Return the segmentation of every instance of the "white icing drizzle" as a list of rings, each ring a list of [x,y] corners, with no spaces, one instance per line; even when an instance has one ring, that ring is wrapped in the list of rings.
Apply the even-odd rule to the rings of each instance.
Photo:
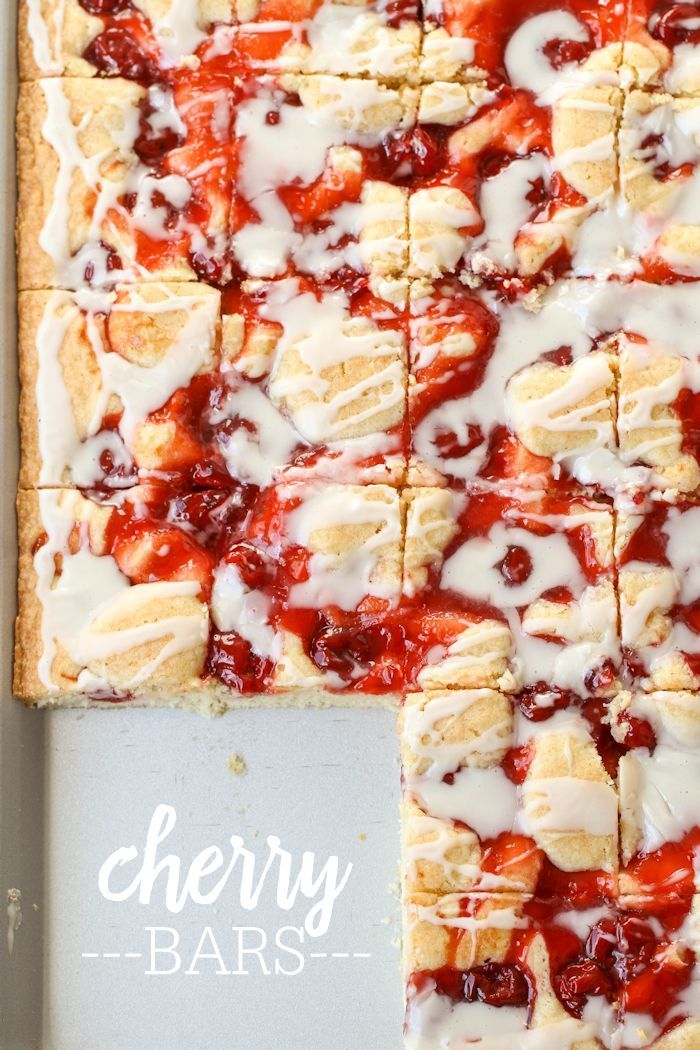
[[[215,570],[211,604],[211,614],[213,622],[220,631],[237,633],[248,642],[257,654],[275,659],[281,655],[281,640],[269,622],[270,598],[259,590],[250,590],[243,581],[236,565],[223,562]]]
[[[367,73],[373,76],[389,78],[406,73],[416,45],[388,26],[385,12],[326,0],[306,24],[306,36],[310,52],[305,65],[307,72],[357,76]]]
[[[439,780],[462,764],[469,765],[471,756],[478,758],[478,765],[492,764],[510,744],[512,739],[512,729],[510,719],[490,726],[487,731],[468,741],[463,740],[448,744],[442,737],[449,731],[449,727],[460,719],[475,704],[493,696],[489,690],[460,691],[437,696],[424,705],[410,704],[404,708],[404,740],[416,756],[430,759],[429,777]]]
[[[77,692],[86,692],[109,688],[111,683],[91,669],[91,665],[150,642],[164,640],[154,657],[137,668],[131,679],[121,686],[128,689],[144,685],[169,658],[206,643],[208,626],[207,610],[205,605],[195,614],[165,616],[153,622],[117,630],[101,631],[96,628],[103,615],[122,615],[127,618],[151,601],[196,596],[200,589],[197,581],[159,582],[131,585],[110,556],[97,557],[88,549],[86,536],[76,554],[68,552],[68,540],[75,524],[74,509],[81,498],[78,492],[39,492],[39,507],[47,538],[33,558],[37,577],[36,593],[42,607],[41,625],[42,653],[38,667],[39,678],[50,693],[58,689],[53,677],[53,664],[59,645],[80,668],[76,683]],[[56,579],[56,558],[61,555],[61,575]]]
[[[544,51],[545,45],[553,40],[570,40],[585,44],[589,39],[589,34],[585,26],[570,12],[562,10],[553,10],[535,16],[523,22],[510,37],[504,55],[505,66],[513,86],[525,88],[533,92],[542,103],[550,103],[563,91],[575,70],[576,63],[567,63],[558,71],[551,64]]]
[[[154,21],[152,26],[154,35],[165,58],[174,65],[179,64],[183,57],[194,53],[206,35],[201,26],[201,5],[199,0],[170,0],[166,12]],[[140,0],[135,0],[135,7],[142,7]]]
[[[263,322],[276,325],[275,346],[253,362],[249,353],[225,371],[230,392],[211,415],[213,424],[238,416],[254,426],[239,427],[219,438],[221,450],[233,476],[262,486],[281,477],[303,476],[304,468],[289,465],[296,451],[319,446],[319,456],[314,458],[313,474],[339,481],[370,480],[382,481],[401,464],[400,433],[388,434],[387,415],[398,423],[404,413],[406,340],[398,324],[393,328],[381,328],[369,318],[352,315],[344,291],[326,292],[321,298],[300,289],[298,279],[288,279],[260,285],[259,291],[265,294],[256,311]],[[353,383],[346,381],[355,371],[358,376]],[[247,377],[264,382],[248,383]]]
[[[474,61],[475,51],[475,45],[473,40],[466,37],[437,35],[433,33],[429,33],[424,37],[422,50],[423,56],[421,67],[424,80],[439,79],[446,66],[468,67]]]
[[[277,285],[260,310],[261,317],[282,324],[283,331],[277,346],[269,384],[270,396],[278,403],[294,393],[310,391],[316,398],[295,413],[295,424],[308,442],[326,442],[334,440],[349,425],[362,424],[379,413],[391,410],[402,403],[405,396],[403,364],[404,340],[400,330],[382,330],[368,319],[350,317],[346,295],[342,292],[327,294],[320,300],[310,292],[299,293],[297,281]],[[383,367],[347,389],[338,392],[328,399],[330,381],[321,375],[328,367],[349,365],[354,359],[384,360]],[[299,356],[302,368],[296,375],[283,377],[279,373],[279,364],[292,349]],[[363,404],[356,407],[352,416],[341,415],[343,410],[361,396],[365,395]]]
[[[473,252],[482,254],[500,268],[510,271],[517,270],[515,244],[521,230],[527,226],[533,207],[526,195],[532,191],[532,185],[539,179],[543,179],[545,186],[549,186],[550,176],[549,165],[542,153],[533,153],[530,157],[516,158],[494,177],[484,180],[480,191],[479,208],[484,224],[484,231],[471,242]]]
[[[24,0],[27,8],[27,26],[31,41],[34,60],[43,75],[59,75],[63,72],[62,51],[62,40],[65,11],[65,0],[53,0],[50,6],[51,14],[48,20],[43,13],[43,0]]]
[[[617,797],[613,786],[570,776],[558,776],[545,778],[527,778],[523,791],[523,806],[518,815],[520,826],[525,833],[538,840],[543,832],[565,835],[575,831],[597,836],[615,836],[617,832]]]

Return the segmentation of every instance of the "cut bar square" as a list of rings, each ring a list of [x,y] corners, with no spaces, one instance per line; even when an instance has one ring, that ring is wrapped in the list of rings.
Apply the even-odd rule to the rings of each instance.
[[[404,1045],[410,1050],[439,1046],[451,1050],[467,1046],[535,1048],[593,1048],[627,1044],[611,1042],[619,1033],[619,998],[613,954],[619,928],[614,910],[601,898],[582,908],[568,902],[559,906],[525,896],[477,894],[436,897],[424,893],[408,900],[406,910],[408,979]]]
[[[457,493],[443,488],[406,489],[403,496],[406,507],[406,550],[404,570],[404,616],[408,636],[407,675],[422,688],[488,687],[516,691],[525,688],[544,693],[559,689],[583,696],[593,693],[608,694],[615,690],[620,657],[613,569],[613,514],[609,505],[586,497],[549,495],[532,491],[485,491]]]
[[[207,97],[183,108],[182,88],[144,87],[120,78],[88,80],[52,78],[21,86],[18,112],[19,196],[18,208],[19,282],[20,289],[110,285],[120,280],[193,279],[196,271],[223,276],[231,202],[227,160],[232,93],[225,87],[215,88]],[[215,110],[221,123],[211,123]]]
[[[235,125],[236,147],[236,178],[233,237],[233,261],[245,277],[271,278],[295,273],[324,282],[365,280],[374,296],[397,306],[405,301],[408,283],[407,189],[401,184],[400,170],[404,154],[403,141],[414,125],[418,92],[408,87],[393,88],[371,80],[350,80],[329,76],[303,77],[263,77],[245,82],[238,104]]]
[[[451,484],[459,487],[472,482],[506,482],[524,487],[571,487],[572,482],[594,483],[615,452],[615,330],[619,308],[612,303],[614,289],[588,281],[557,282],[533,304],[522,300],[509,302],[494,292],[471,291],[454,281],[444,280],[434,284],[417,282],[412,288],[409,409],[412,449],[409,479],[416,484]]]
[[[538,701],[527,695],[511,699],[492,690],[452,690],[407,695],[399,716],[404,795],[404,894],[486,891],[493,893],[523,892],[570,899],[582,907],[594,895],[615,896],[617,888],[618,796],[616,786],[616,749],[604,719],[604,709],[597,702],[545,697]]]
[[[422,88],[418,114],[417,149],[409,206],[411,246],[409,273],[416,278],[434,278],[455,272],[467,283],[531,289],[570,271],[582,276],[595,272],[596,240],[609,241],[605,226],[614,198],[618,174],[615,140],[622,102],[620,90],[595,80],[590,83],[575,81],[548,102],[505,86],[494,91],[483,86],[436,82]]]
[[[626,225],[625,254],[634,260],[646,279],[660,284],[671,280],[700,277],[700,219],[696,205],[700,147],[697,130],[700,119],[700,97],[673,97],[669,94],[632,91],[625,99],[619,138],[621,195],[628,221]]]
[[[620,893],[646,896],[669,907],[692,896],[696,888],[696,858],[700,835],[700,809],[694,787],[700,767],[700,695],[679,690],[644,693],[634,691],[621,694],[611,706],[612,731],[626,750],[619,762],[621,870]]]

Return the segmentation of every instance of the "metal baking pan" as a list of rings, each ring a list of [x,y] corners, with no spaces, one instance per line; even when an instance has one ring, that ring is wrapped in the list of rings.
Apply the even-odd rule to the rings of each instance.
[[[0,8],[0,45],[6,99],[2,111],[2,251],[0,255],[5,380],[2,386],[2,702],[0,706],[0,890],[3,900],[0,952],[0,1050],[281,1050],[398,1050],[401,1044],[401,994],[398,951],[399,774],[394,714],[386,710],[240,710],[213,721],[181,711],[135,710],[28,711],[11,697],[12,632],[15,609],[15,491],[18,455],[14,240],[14,107],[17,87],[15,3]],[[327,933],[311,936],[323,922],[310,886],[291,907],[278,898],[280,856],[267,837],[277,837],[295,879],[305,862],[318,876],[328,858],[337,857],[340,876],[352,865],[345,887],[336,899]],[[208,847],[220,847],[224,863],[232,860],[231,837],[243,840],[229,879],[203,902],[175,899],[195,858]],[[143,852],[154,813],[177,822],[157,847],[157,860],[171,856],[169,871],[179,862],[180,875],[169,903],[167,871],[156,873],[150,893],[146,877],[128,898],[125,891],[144,867]],[[247,862],[257,881],[272,856],[257,902],[246,891],[242,870]],[[115,852],[133,846],[137,857],[117,866]],[[216,880],[213,875],[197,883],[204,899]],[[100,873],[112,856],[111,875],[100,890]]]

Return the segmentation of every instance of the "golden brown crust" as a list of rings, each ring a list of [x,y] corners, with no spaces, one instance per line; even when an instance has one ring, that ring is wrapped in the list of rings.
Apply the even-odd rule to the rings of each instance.
[[[84,50],[103,28],[102,20],[87,13],[76,0],[38,0],[37,32],[44,33],[46,54],[41,57],[41,66],[37,61],[34,42],[30,29],[29,4],[24,0],[20,0],[18,48],[20,79],[24,81],[35,80],[43,76],[69,75],[79,77],[94,77],[96,72],[95,67],[81,57]],[[57,12],[63,16],[56,20]]]
[[[39,650],[41,635],[41,604],[36,595],[37,576],[33,562],[33,550],[43,531],[39,510],[38,493],[20,491],[17,500],[18,542],[19,549],[18,566],[18,611],[15,628],[15,649],[13,690],[15,695],[29,706],[45,691],[38,674],[37,654]]]

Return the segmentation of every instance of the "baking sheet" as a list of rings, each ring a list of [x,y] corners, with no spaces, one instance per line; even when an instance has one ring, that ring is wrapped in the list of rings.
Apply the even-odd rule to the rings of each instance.
[[[0,1035],[0,1050],[95,1050],[362,1050],[399,1050],[401,999],[398,940],[399,774],[394,715],[390,711],[300,710],[239,711],[213,721],[183,712],[137,710],[30,712],[11,699],[11,653],[16,577],[14,499],[17,468],[15,302],[13,228],[15,195],[13,133],[16,88],[15,3],[0,7],[0,60],[5,71],[2,117],[2,249],[0,253],[5,379],[0,397],[2,417],[2,583],[3,644],[0,651],[3,697],[0,707]],[[225,854],[230,836],[241,836],[260,866],[268,856],[267,836],[277,836],[297,869],[304,851],[314,851],[319,867],[330,854],[353,866],[346,886],[336,902],[328,934],[302,944],[284,935],[305,957],[298,974],[263,974],[260,956],[243,956],[244,975],[215,971],[239,969],[238,942],[250,948],[260,943],[260,933],[238,934],[231,927],[255,927],[272,941],[280,927],[302,927],[309,904],[300,899],[288,912],[277,905],[274,881],[251,911],[241,906],[240,881],[233,876],[214,904],[187,903],[176,915],[167,910],[159,882],[150,903],[107,901],[97,885],[100,866],[120,846],[143,846],[150,819],[159,804],[173,807],[178,819],[162,850],[179,856],[185,868],[203,848],[217,844]],[[174,928],[179,938],[180,967],[177,973],[148,975],[151,937],[160,947],[172,942]],[[272,970],[276,956],[287,971],[299,966],[299,958],[266,948],[261,959]],[[22,919],[9,954],[8,929],[17,925],[16,906],[7,910],[9,890],[20,890]],[[202,936],[202,951],[222,955],[190,964]],[[156,955],[156,969],[175,964],[175,956]],[[236,776],[234,756],[243,757],[248,773]]]

